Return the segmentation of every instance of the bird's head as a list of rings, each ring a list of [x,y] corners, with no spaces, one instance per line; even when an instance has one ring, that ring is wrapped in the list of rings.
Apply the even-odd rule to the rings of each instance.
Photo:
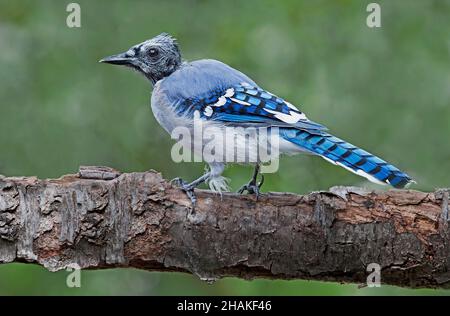
[[[176,70],[182,64],[181,56],[176,39],[166,33],[163,33],[155,37],[132,47],[128,51],[101,59],[100,62],[127,66],[132,68],[144,74],[153,84],[162,79],[168,76]]]

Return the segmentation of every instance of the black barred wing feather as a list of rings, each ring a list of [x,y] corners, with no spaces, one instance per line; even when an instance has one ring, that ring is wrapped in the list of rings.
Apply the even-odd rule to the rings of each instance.
[[[322,131],[327,130],[325,127],[308,119],[302,112],[290,103],[258,87],[257,87],[244,82],[228,88],[224,91],[213,91],[210,96],[198,99],[192,99],[187,101],[188,104],[183,105],[184,112],[187,108],[189,112],[199,111],[202,118],[220,121],[227,123],[237,123],[241,124],[256,123],[268,126],[272,126],[291,127],[310,130]]]

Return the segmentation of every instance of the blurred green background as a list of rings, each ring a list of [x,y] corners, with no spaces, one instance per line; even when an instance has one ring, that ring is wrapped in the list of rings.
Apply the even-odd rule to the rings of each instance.
[[[0,1],[0,175],[33,175],[48,178],[76,172],[79,165],[107,165],[123,171],[143,171],[151,168],[161,171],[166,178],[182,177],[189,180],[200,174],[204,167],[202,163],[176,164],[170,160],[171,140],[157,124],[149,109],[150,87],[143,77],[126,69],[96,63],[101,57],[123,51],[135,44],[165,31],[177,36],[185,59],[217,58],[246,73],[263,87],[299,106],[312,119],[328,126],[333,133],[392,162],[415,178],[418,183],[414,188],[424,190],[449,186],[450,174],[450,123],[450,0],[402,0],[376,1],[381,5],[382,27],[371,29],[366,26],[366,5],[372,1],[255,1],[77,1],[81,6],[81,28],[68,28],[66,7],[71,1]],[[82,272],[82,288],[76,289],[66,287],[67,272],[50,273],[37,266],[21,264],[0,265],[0,294],[189,294],[308,295],[449,294],[439,290],[411,290],[385,286],[373,289],[359,289],[354,285],[301,281],[240,280],[228,278],[209,285],[190,275],[175,273],[165,274],[126,269]],[[283,157],[280,172],[266,176],[265,190],[303,193],[328,188],[334,185],[373,185],[314,156]],[[231,179],[234,189],[248,180],[252,169],[237,166],[226,170],[225,175]]]

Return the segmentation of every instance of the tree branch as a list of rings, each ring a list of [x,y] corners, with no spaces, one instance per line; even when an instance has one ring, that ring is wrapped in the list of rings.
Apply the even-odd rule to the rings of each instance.
[[[107,167],[83,167],[77,175],[66,175],[59,179],[41,180],[34,177],[9,178],[0,176],[0,262],[34,262],[54,271],[77,265],[82,268],[133,267],[149,270],[190,272],[206,280],[229,276],[245,278],[307,279],[365,283],[367,275],[366,268],[371,262],[381,265],[381,283],[412,287],[448,287],[450,283],[448,205],[449,190],[440,190],[430,193],[406,190],[397,190],[374,192],[352,187],[336,187],[327,192],[314,192],[303,196],[285,193],[266,193],[256,202],[254,196],[226,194],[222,197],[207,191],[197,190],[198,202],[195,213],[190,215],[190,202],[183,192],[170,184],[155,171],[123,174]]]

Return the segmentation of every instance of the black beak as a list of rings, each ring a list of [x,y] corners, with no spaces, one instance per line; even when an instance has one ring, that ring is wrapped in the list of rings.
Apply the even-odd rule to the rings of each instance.
[[[100,60],[99,61],[99,62],[104,63],[106,63],[118,65],[132,65],[135,58],[131,57],[125,53],[121,53],[121,54],[114,55],[106,57]]]

